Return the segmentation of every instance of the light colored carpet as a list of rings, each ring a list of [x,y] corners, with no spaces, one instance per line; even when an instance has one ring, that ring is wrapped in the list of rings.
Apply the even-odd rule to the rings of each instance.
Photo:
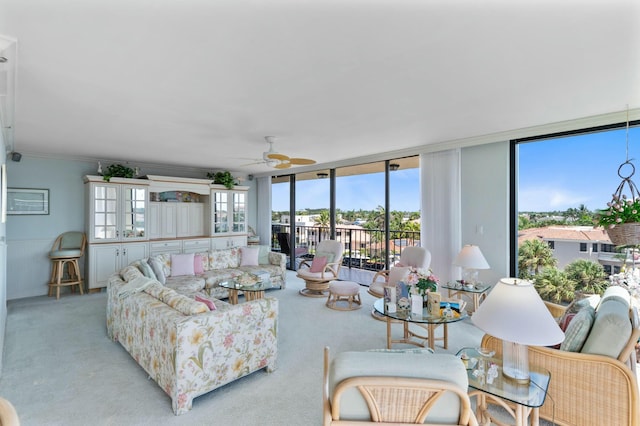
[[[371,318],[370,313],[374,299],[361,287],[363,307],[356,311],[336,311],[324,307],[325,299],[303,297],[297,293],[305,284],[289,271],[287,289],[270,291],[267,295],[280,299],[279,326],[279,354],[278,369],[272,374],[260,371],[195,399],[190,413],[174,417],[169,398],[120,345],[107,338],[105,324],[106,292],[81,296],[66,294],[58,301],[46,296],[9,301],[5,347],[4,370],[0,379],[0,394],[14,404],[23,425],[201,425],[210,424],[233,425],[320,425],[323,346],[329,346],[333,354],[343,351],[385,348],[386,324]],[[456,353],[461,347],[478,347],[482,333],[467,320],[449,326],[449,350],[444,350],[439,341],[436,345],[436,352]],[[400,325],[395,325],[395,334],[400,335]],[[441,335],[441,327],[435,335]]]

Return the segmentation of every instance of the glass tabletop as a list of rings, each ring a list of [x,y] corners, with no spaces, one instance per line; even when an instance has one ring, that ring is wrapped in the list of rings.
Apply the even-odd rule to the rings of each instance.
[[[231,289],[235,289],[245,291],[264,291],[275,287],[270,280],[260,281],[256,283],[252,284],[240,284],[236,279],[232,279],[218,283],[219,286],[224,288]]]
[[[423,309],[421,314],[412,313],[410,309],[404,310],[399,309],[392,313],[385,310],[384,298],[380,298],[374,302],[374,309],[381,314],[393,319],[416,323],[437,324],[442,324],[460,321],[465,319],[469,316],[465,312],[459,313],[454,310],[454,317],[437,316],[433,316],[428,313],[426,308]]]
[[[539,368],[530,368],[530,382],[527,384],[518,383],[502,374],[502,359],[481,355],[476,348],[463,348],[456,355],[460,356],[464,353],[468,356],[467,367],[467,371],[469,383],[469,387],[521,405],[534,408],[542,406],[545,400],[550,379],[550,372]],[[480,366],[483,361],[485,365],[484,369],[485,375],[493,363],[497,369],[497,374],[492,383],[488,383],[486,376],[478,372],[483,370]]]
[[[477,284],[474,286],[466,286],[458,282],[449,282],[445,284],[440,284],[440,288],[451,290],[465,291],[471,293],[483,293],[487,291],[491,286],[486,284]]]

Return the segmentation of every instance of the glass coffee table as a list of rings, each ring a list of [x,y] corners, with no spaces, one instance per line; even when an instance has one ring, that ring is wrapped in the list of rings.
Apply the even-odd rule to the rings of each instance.
[[[229,294],[228,298],[229,304],[238,304],[238,300],[239,292],[243,292],[246,301],[258,300],[264,298],[265,294],[265,291],[274,287],[270,280],[265,280],[252,284],[240,284],[236,279],[232,279],[220,283],[219,286],[228,289]]]
[[[492,355],[481,355],[477,348],[463,348],[456,355],[461,356],[463,351],[469,359],[465,362],[467,370],[469,386],[473,390],[469,392],[469,396],[477,396],[477,416],[479,423],[484,425],[493,424],[503,425],[503,423],[492,418],[488,409],[488,400],[504,408],[514,419],[517,426],[530,424],[534,426],[539,426],[539,409],[544,403],[546,397],[550,379],[550,372],[540,368],[530,367],[530,382],[522,384],[502,375],[502,360]],[[488,379],[488,372],[493,364],[495,373],[493,380]]]
[[[435,340],[442,340],[444,349],[448,349],[448,324],[460,321],[469,318],[465,312],[457,313],[455,317],[434,316],[430,315],[424,307],[422,314],[416,314],[411,312],[411,310],[398,310],[392,313],[385,309],[384,297],[374,301],[374,310],[385,317],[387,322],[387,349],[391,349],[391,345],[394,343],[410,344],[435,349]],[[391,337],[391,323],[399,321],[403,322],[403,339],[394,340]],[[409,329],[409,323],[415,324],[426,330],[426,335],[417,334]],[[441,325],[443,326],[443,337],[436,339],[434,334],[436,328]]]
[[[467,286],[457,282],[447,282],[449,283],[439,285],[441,289],[447,289],[449,298],[455,296],[460,299],[464,296],[468,296],[473,304],[473,313],[477,310],[480,304],[486,297],[491,286],[487,284],[478,284],[471,286]]]

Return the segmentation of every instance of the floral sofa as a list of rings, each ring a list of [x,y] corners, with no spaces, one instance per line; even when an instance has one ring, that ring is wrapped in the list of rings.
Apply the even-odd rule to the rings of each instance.
[[[171,397],[173,412],[177,415],[190,411],[194,398],[251,373],[263,368],[269,373],[277,367],[278,300],[269,297],[236,305],[232,305],[203,294],[189,297],[163,286],[156,280],[146,277],[134,266],[129,266],[110,277],[107,286],[108,297],[107,310],[107,330],[109,338],[120,343],[159,386]]]
[[[285,288],[286,282],[286,255],[276,252],[272,252],[268,246],[250,246],[210,250],[202,253],[182,254],[160,254],[131,262],[136,266],[149,278],[156,279],[162,284],[183,294],[191,294],[202,291],[215,298],[227,298],[228,290],[218,286],[222,282],[237,277],[245,273],[251,273],[270,280],[274,287]]]

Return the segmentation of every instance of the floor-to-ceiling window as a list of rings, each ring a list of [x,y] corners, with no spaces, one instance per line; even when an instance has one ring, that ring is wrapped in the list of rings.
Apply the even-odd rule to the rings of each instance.
[[[522,277],[530,277],[543,273],[558,273],[581,258],[603,265],[606,275],[619,272],[630,259],[624,254],[618,254],[602,227],[594,227],[598,211],[605,208],[625,176],[640,184],[640,170],[636,160],[640,158],[640,122],[632,122],[627,130],[626,123],[580,131],[512,141],[512,189],[513,245],[511,267],[513,274],[518,274]],[[624,192],[630,196],[629,190],[625,187]]]

